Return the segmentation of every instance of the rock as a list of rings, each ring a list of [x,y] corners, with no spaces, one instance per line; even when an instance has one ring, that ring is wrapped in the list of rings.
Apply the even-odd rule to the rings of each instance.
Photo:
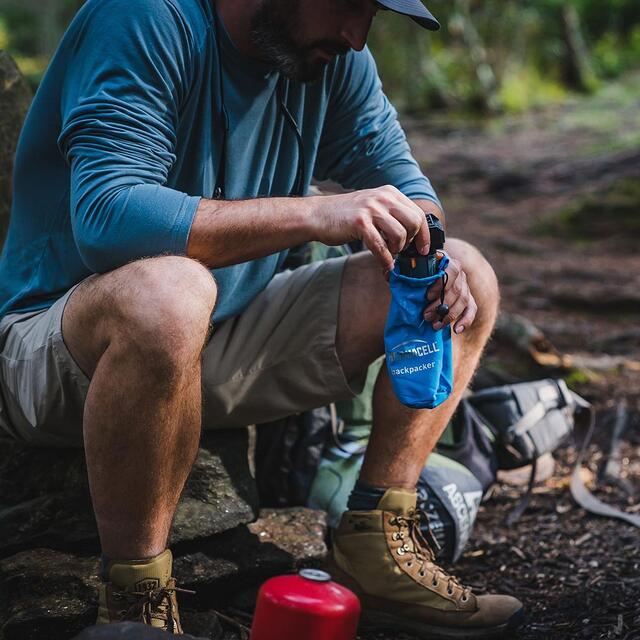
[[[2,439],[0,443],[0,557],[27,548],[46,546],[81,551],[88,541],[95,548],[97,539],[96,527],[90,500],[83,453],[78,450],[53,450],[30,448],[12,440]]]
[[[152,628],[141,623],[128,622],[113,624],[88,627],[73,639],[76,640],[166,640],[168,634],[161,630]],[[193,635],[185,634],[180,637],[184,640],[208,640],[205,638],[197,638]],[[222,629],[218,636],[208,636],[212,640],[217,640],[217,638],[222,638]]]
[[[0,557],[22,550],[39,546],[85,553],[98,551],[98,536],[89,495],[83,451],[77,450],[53,450],[28,448],[14,441],[3,439],[0,443]],[[247,454],[247,430],[211,431],[203,436],[200,450],[177,510],[170,538],[172,545],[198,540],[252,521],[257,516],[257,490],[250,472]]]
[[[15,505],[0,509],[0,557],[20,550],[43,546],[65,550],[97,552],[98,548],[97,530],[89,497],[71,491],[67,493],[61,492],[40,497]]]
[[[8,223],[11,199],[11,186],[14,155],[17,141],[23,121],[31,101],[31,91],[11,57],[6,52],[0,51],[0,250],[2,247]]]
[[[247,429],[208,431],[203,438],[198,456],[188,480],[176,513],[170,537],[171,545],[204,538],[254,520],[257,516],[258,502],[257,489],[249,467]]]
[[[227,597],[241,586],[246,577],[242,575],[241,563],[237,563],[223,558],[210,557],[203,552],[196,552],[174,559],[174,576],[176,577],[178,586],[196,591],[194,595],[187,595],[183,597],[188,606],[219,606],[226,603]]]
[[[224,640],[235,632],[230,626],[223,634],[213,607],[225,605],[240,590],[254,589],[264,580],[273,575],[290,572],[304,566],[317,566],[325,557],[326,516],[323,512],[302,508],[291,508],[282,510],[264,509],[259,520],[251,524],[242,524],[232,529],[193,543],[198,550],[175,558],[174,573],[180,587],[196,589],[196,595],[179,594],[185,629],[190,632],[216,639]],[[60,640],[69,638],[94,622],[97,608],[98,560],[47,549],[30,549],[0,560],[0,639],[5,640]],[[102,635],[81,635],[81,638],[102,638]],[[136,638],[145,636],[123,635],[114,637]]]
[[[271,576],[291,572],[306,566],[319,566],[326,556],[327,548],[324,541],[327,533],[326,514],[320,511],[299,507],[285,509],[269,509],[261,510],[259,519],[252,524],[240,526],[204,541],[197,551],[178,558],[174,561],[174,573],[180,586],[197,591],[195,595],[184,600],[199,606],[223,606],[234,593],[257,584]]]
[[[82,631],[77,638],[98,640],[116,638],[136,640],[157,637],[155,633],[149,634],[142,624],[128,623],[106,627],[88,627],[94,623],[97,611],[97,598],[99,562],[97,558],[86,558],[47,549],[36,549],[22,552],[0,561],[0,639],[5,640],[60,640],[70,638]],[[214,611],[190,611],[181,606],[183,626],[187,631],[215,640],[223,640],[225,633]],[[181,605],[185,594],[179,594]],[[187,639],[193,636],[183,636]]]
[[[9,439],[0,439],[0,506],[18,505],[31,500],[61,493],[67,495],[72,492],[89,494],[83,452],[76,449],[48,449],[27,447],[17,441]]]
[[[181,606],[180,613],[183,629],[187,630],[190,634],[203,637],[212,640],[226,640],[227,633],[226,633],[215,611],[194,611]]]
[[[302,507],[293,507],[285,509],[261,509],[258,520],[248,525],[248,529],[259,538],[262,543],[271,542],[289,553],[297,560],[303,560],[320,556],[326,553],[326,547],[324,541],[327,533],[326,512]]]
[[[98,560],[94,558],[83,558],[46,549],[36,549],[20,553],[0,561],[0,637],[4,640],[60,640],[68,638],[94,622],[97,610]]]

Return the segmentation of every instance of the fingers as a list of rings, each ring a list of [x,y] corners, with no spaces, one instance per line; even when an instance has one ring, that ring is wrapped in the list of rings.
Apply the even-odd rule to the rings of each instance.
[[[425,240],[422,228],[426,226],[426,215],[420,207],[394,187],[388,185],[375,190],[382,208],[375,217],[376,226],[380,228],[394,220],[402,226],[405,231],[405,240],[402,245],[392,248],[392,252],[397,253],[406,248],[411,241],[420,233],[419,240],[422,247],[424,247]]]
[[[456,334],[460,334],[473,324],[477,311],[477,305],[472,297],[471,302],[467,307],[463,313],[454,324],[454,331]]]
[[[449,307],[449,311],[445,317],[441,319],[437,317],[436,310],[440,304],[440,294],[442,287],[442,281],[433,286],[427,298],[431,301],[426,308],[423,315],[426,321],[432,322],[434,330],[438,330],[449,324],[453,323],[454,332],[460,334],[472,325],[477,312],[477,305],[469,288],[465,272],[461,270],[460,264],[452,259],[447,270],[449,276],[449,283],[446,288],[444,301]],[[435,288],[437,293],[431,293]]]
[[[425,214],[421,208],[393,186],[389,185],[349,194],[349,201],[352,207],[350,221],[351,230],[355,237],[362,240],[378,259],[387,272],[393,268],[393,256],[406,248],[415,238],[417,249],[426,255],[429,248],[429,233]]]
[[[428,225],[425,217],[424,217],[420,228],[414,239],[418,252],[426,256],[429,252],[430,246],[430,233]]]
[[[404,249],[407,244],[407,230],[398,220],[390,216],[383,216],[378,219],[374,219],[374,224],[385,240],[388,248],[391,254],[397,254]]]
[[[394,258],[389,249],[385,241],[378,230],[373,225],[369,225],[363,230],[362,239],[365,245],[379,261],[383,268],[384,272],[388,272],[392,270],[394,265]]]

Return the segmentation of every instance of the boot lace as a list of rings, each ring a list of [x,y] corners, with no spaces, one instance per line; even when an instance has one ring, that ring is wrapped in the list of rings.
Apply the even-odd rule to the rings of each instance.
[[[162,621],[162,630],[173,632],[178,631],[177,612],[173,595],[177,592],[181,592],[193,594],[193,591],[176,587],[165,586],[146,591],[126,591],[114,592],[114,598],[125,601],[126,608],[119,611],[120,621],[139,621],[150,626],[154,620]]]
[[[462,590],[461,600],[466,603],[471,593],[471,588],[463,585],[455,575],[448,573],[436,564],[436,550],[441,549],[431,531],[427,514],[422,510],[412,510],[406,516],[396,515],[389,520],[390,524],[398,527],[398,531],[393,534],[394,539],[399,540],[409,539],[413,544],[404,543],[402,547],[403,553],[410,553],[416,561],[420,563],[419,577],[425,577],[428,572],[432,575],[432,586],[437,587],[441,581],[446,581],[448,595],[453,595],[455,586]],[[423,519],[426,524],[428,541],[424,536],[420,526]],[[414,561],[410,559],[408,566]]]

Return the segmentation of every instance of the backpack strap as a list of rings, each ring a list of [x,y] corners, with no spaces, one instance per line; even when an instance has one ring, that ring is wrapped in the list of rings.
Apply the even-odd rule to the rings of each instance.
[[[537,463],[538,457],[536,456],[533,460],[531,466],[531,472],[527,489],[524,495],[520,499],[516,505],[507,515],[504,522],[507,526],[511,526],[519,521],[519,520],[529,505],[535,481],[537,469]]]
[[[534,405],[516,422],[507,429],[507,432],[510,436],[515,435],[521,435],[526,432],[543,418],[547,412],[547,408],[542,401],[539,401]]]
[[[565,397],[566,404],[589,411],[590,417],[589,427],[581,445],[576,442],[579,452],[572,474],[570,486],[571,495],[577,504],[588,512],[597,515],[621,520],[640,529],[640,515],[631,514],[610,505],[597,498],[585,485],[581,472],[582,466],[595,431],[596,421],[594,407],[586,400],[574,392],[567,389]],[[538,402],[519,420],[508,429],[509,433],[521,435],[527,431],[539,420],[543,418],[547,410],[543,402]],[[510,526],[516,523],[528,507],[535,481],[537,457],[533,460],[531,473],[527,490],[518,503],[509,513],[505,519],[505,524]]]
[[[331,403],[329,407],[331,426],[331,431],[332,443],[341,451],[351,456],[356,456],[364,454],[366,452],[368,441],[368,437],[366,443],[356,449],[344,447],[342,436],[344,431],[344,421],[340,419],[337,413],[337,409],[335,403]]]
[[[631,514],[607,504],[595,497],[591,491],[585,486],[581,471],[582,465],[595,430],[595,411],[592,405],[580,396],[572,392],[573,399],[579,407],[590,411],[590,422],[588,431],[580,448],[579,454],[572,475],[570,487],[572,496],[577,503],[588,512],[597,515],[621,520],[640,529],[640,515]]]

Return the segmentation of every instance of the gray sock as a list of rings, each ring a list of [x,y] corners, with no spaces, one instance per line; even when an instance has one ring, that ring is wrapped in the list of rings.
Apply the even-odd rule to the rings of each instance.
[[[358,480],[355,485],[349,497],[347,508],[350,510],[374,510],[387,489],[368,485]]]

